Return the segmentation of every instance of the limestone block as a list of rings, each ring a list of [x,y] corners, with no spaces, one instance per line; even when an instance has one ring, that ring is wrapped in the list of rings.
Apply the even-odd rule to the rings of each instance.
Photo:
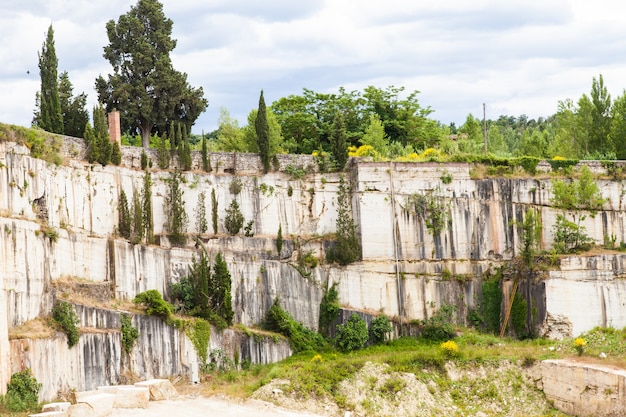
[[[90,395],[79,395],[80,393],[77,396],[77,403],[69,407],[69,417],[106,417],[112,415],[113,406],[115,395],[106,393],[98,393]]]
[[[60,411],[67,412],[71,404],[70,402],[54,402],[43,405],[42,410],[42,412],[55,411]]]
[[[113,406],[113,408],[148,408],[148,404],[150,399],[150,391],[148,387],[143,387],[131,385],[121,385],[119,386],[108,386],[98,387],[98,390],[107,393],[115,395]]]
[[[47,412],[43,412],[35,414],[30,414],[29,417],[67,417],[67,413],[64,411],[45,411]]]
[[[150,401],[156,401],[176,398],[179,394],[169,380],[165,379],[154,379],[135,383],[135,386],[142,387],[148,387],[150,394]]]

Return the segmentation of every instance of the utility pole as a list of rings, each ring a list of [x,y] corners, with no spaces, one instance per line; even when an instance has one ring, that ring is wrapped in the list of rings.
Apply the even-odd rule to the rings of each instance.
[[[484,148],[484,154],[487,155],[487,138],[486,119],[486,105],[487,104],[483,103],[483,128]]]

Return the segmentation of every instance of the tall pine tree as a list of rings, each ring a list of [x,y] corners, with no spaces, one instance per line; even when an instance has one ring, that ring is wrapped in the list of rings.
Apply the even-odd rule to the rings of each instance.
[[[264,171],[266,174],[270,168],[271,157],[270,152],[270,136],[267,118],[266,106],[263,94],[263,90],[261,90],[257,116],[255,122],[255,128],[260,156]]]
[[[63,122],[61,106],[58,87],[58,60],[56,54],[54,40],[54,32],[51,24],[47,33],[47,37],[42,47],[42,51],[39,55],[39,64],[41,84],[41,89],[37,97],[39,104],[39,110],[35,115],[35,122],[37,126],[44,130],[54,133],[63,133]]]

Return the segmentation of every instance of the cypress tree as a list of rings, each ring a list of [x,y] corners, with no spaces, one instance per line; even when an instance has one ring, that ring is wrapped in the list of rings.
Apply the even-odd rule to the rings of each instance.
[[[126,239],[130,239],[131,235],[132,219],[130,213],[127,197],[123,189],[120,194],[118,206],[118,230],[121,236]]]
[[[223,260],[222,256],[219,252],[216,256],[214,263],[210,289],[211,303],[213,309],[219,316],[225,320],[228,325],[232,324],[234,313],[232,306],[231,286],[232,284],[231,276],[227,268],[226,262]]]
[[[139,191],[136,188],[133,193],[132,215],[132,219],[131,242],[134,244],[140,243],[143,238],[143,214],[141,198]]]
[[[151,204],[151,185],[152,185],[150,172],[146,169],[143,182],[142,203],[142,223],[143,235],[147,243],[150,244],[154,242],[153,223],[153,216]]]
[[[344,123],[343,115],[341,113],[337,113],[334,118],[330,141],[331,141],[332,151],[337,170],[342,170],[347,162],[348,156],[347,135]]]
[[[207,232],[208,226],[206,218],[206,206],[205,204],[206,196],[204,192],[199,193],[198,201],[196,211],[196,229],[198,234],[203,234]]]
[[[64,128],[63,131],[64,135],[80,138],[84,138],[84,133],[85,127],[89,119],[89,114],[86,108],[87,95],[82,93],[73,98],[73,87],[66,70],[59,76],[59,81],[58,88]]]
[[[202,154],[202,158],[203,168],[205,172],[211,172],[212,170],[211,164],[210,162],[210,158],[208,154],[207,143],[206,138],[203,131],[202,138],[202,148],[201,152]]]
[[[38,96],[39,100],[39,111],[36,115],[36,124],[44,130],[54,133],[63,133],[63,122],[61,106],[58,87],[58,60],[56,54],[54,40],[54,32],[51,24],[47,33],[47,37],[42,47],[41,55],[39,53],[39,64],[41,84],[41,89]]]
[[[107,118],[105,109],[100,105],[93,108],[93,114],[95,142],[94,147],[97,148],[97,156],[96,161],[103,165],[107,165],[110,161],[112,148],[109,136]]]
[[[184,207],[183,189],[181,188],[182,176],[180,171],[177,169],[172,172],[168,182],[168,191],[165,197],[166,228],[169,233],[169,238],[172,244],[177,245],[183,245],[186,241],[186,234],[188,222],[188,217]]]
[[[264,173],[269,172],[271,159],[270,151],[270,140],[269,127],[267,119],[267,115],[265,102],[263,94],[263,90],[261,90],[257,115],[255,122],[255,128],[260,157],[263,165]]]
[[[216,196],[215,189],[212,189],[211,195],[212,205],[212,225],[214,234],[218,234],[218,202]]]

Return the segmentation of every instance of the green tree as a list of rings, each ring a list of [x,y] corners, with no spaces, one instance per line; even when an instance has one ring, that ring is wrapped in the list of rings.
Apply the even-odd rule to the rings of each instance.
[[[361,139],[359,140],[362,145],[368,145],[373,147],[376,152],[378,152],[382,156],[387,156],[387,150],[388,142],[384,127],[378,115],[373,113],[370,117],[370,123]]]
[[[39,106],[38,112],[35,113],[35,124],[42,129],[54,133],[63,133],[63,119],[58,84],[58,60],[56,54],[54,38],[54,31],[52,25],[50,25],[47,32],[46,40],[43,44],[41,53],[39,55],[39,65],[41,84],[41,88],[38,94],[37,99]]]
[[[332,252],[331,259],[342,265],[346,265],[356,261],[361,257],[361,250],[356,231],[356,227],[352,215],[352,209],[349,190],[345,183],[343,176],[341,176],[337,195],[336,243],[336,246]]]
[[[216,196],[215,189],[212,189],[211,193],[212,211],[212,223],[213,233],[216,235],[218,232],[218,202]]]
[[[215,258],[213,268],[213,274],[209,290],[211,299],[211,305],[213,309],[219,316],[225,320],[228,325],[231,325],[233,320],[234,314],[232,307],[232,296],[231,292],[232,280],[225,261],[220,253],[218,253]]]
[[[597,79],[594,77],[592,81],[592,88],[590,93],[592,106],[591,111],[591,130],[589,131],[590,147],[591,152],[596,152],[603,153],[612,152],[614,148],[609,136],[611,124],[611,97],[603,81],[601,73]]]
[[[124,190],[121,190],[119,198],[118,207],[118,230],[121,236],[127,239],[131,238],[132,223],[132,219],[126,194],[125,194]]]
[[[203,234],[207,232],[208,226],[206,216],[206,206],[205,202],[206,196],[204,192],[201,192],[198,197],[198,201],[195,213],[196,217],[196,229],[199,234]]]
[[[626,159],[626,90],[624,90],[620,96],[614,100],[611,110],[611,124],[609,132],[609,142],[613,144],[616,154],[617,159],[623,160]]]
[[[228,233],[233,236],[238,234],[243,226],[244,217],[240,210],[239,206],[236,200],[232,200],[229,207],[227,208],[226,213],[225,221],[224,225]]]
[[[115,109],[120,111],[122,131],[140,132],[144,149],[149,147],[151,133],[155,128],[157,133],[164,133],[173,121],[180,121],[190,128],[208,105],[201,87],[196,89],[190,86],[187,81],[187,74],[176,71],[172,66],[170,54],[176,46],[176,40],[171,38],[173,22],[163,14],[163,5],[157,0],[141,0],[126,13],[120,16],[117,23],[113,20],[107,22],[106,27],[109,44],[104,47],[104,56],[112,65],[114,73],[108,75],[108,80],[101,76],[96,79],[96,89],[100,102],[105,103],[108,111]]]
[[[188,223],[188,217],[184,205],[184,192],[181,187],[182,179],[182,174],[177,168],[170,174],[170,178],[167,180],[168,188],[164,201],[164,209],[166,216],[166,223],[165,228],[169,233],[169,238],[172,244],[177,245],[183,245],[187,239],[186,235]]]
[[[275,114],[268,108],[266,108],[266,114],[269,131],[269,143],[270,155],[275,155],[280,153],[284,153],[291,149],[290,144],[284,142],[281,132],[281,128]],[[258,109],[252,109],[248,116],[248,125],[242,128],[243,138],[247,152],[254,153],[259,153],[258,140],[255,126],[258,113]]]
[[[222,107],[218,119],[217,146],[219,150],[233,152],[247,152],[248,150],[244,137],[244,133],[243,129],[239,127],[238,122],[230,116],[228,110]]]
[[[103,166],[108,164],[111,160],[112,146],[109,137],[107,117],[104,108],[100,105],[94,107],[93,111],[94,131],[94,145],[93,147],[96,151],[96,155],[95,160]]]
[[[346,352],[361,349],[365,346],[369,338],[367,324],[358,314],[353,313],[348,320],[345,325],[337,325],[337,338],[336,340],[337,346],[341,351]]]
[[[211,172],[212,170],[209,153],[208,152],[207,141],[206,137],[203,131],[202,135],[201,144],[201,153],[203,170],[206,172]]]
[[[148,244],[154,243],[153,223],[152,202],[152,193],[151,188],[152,184],[150,172],[147,169],[144,174],[143,185],[141,210],[142,214],[142,226],[143,232],[142,234]]]
[[[89,115],[86,106],[87,95],[82,93],[73,98],[73,87],[66,70],[59,76],[58,92],[59,90],[59,98],[63,122],[63,133],[68,136],[83,138],[84,136],[85,127],[89,120]]]
[[[130,239],[133,244],[137,244],[141,242],[144,236],[143,219],[143,212],[142,205],[141,196],[138,190],[134,189],[133,193],[132,212],[131,237]]]
[[[170,164],[171,157],[168,144],[168,140],[165,135],[166,134],[162,134],[158,136],[157,151],[157,164],[161,169],[165,169],[169,168]]]
[[[305,96],[300,96],[292,95],[275,101],[271,106],[272,113],[276,115],[276,119],[280,126],[282,135],[285,142],[292,144],[291,148],[295,153],[310,154],[315,150],[321,148],[320,137],[321,130],[318,126],[318,119],[315,112],[310,107],[314,104]]]
[[[269,126],[267,120],[266,106],[263,94],[263,90],[261,90],[259,101],[257,116],[255,122],[255,129],[257,140],[257,144],[259,149],[259,153],[265,174],[269,171],[272,157],[270,146],[270,137]]]
[[[338,170],[342,170],[347,162],[348,156],[348,146],[346,138],[346,133],[343,116],[341,113],[337,113],[334,122],[331,137],[332,153]]]

